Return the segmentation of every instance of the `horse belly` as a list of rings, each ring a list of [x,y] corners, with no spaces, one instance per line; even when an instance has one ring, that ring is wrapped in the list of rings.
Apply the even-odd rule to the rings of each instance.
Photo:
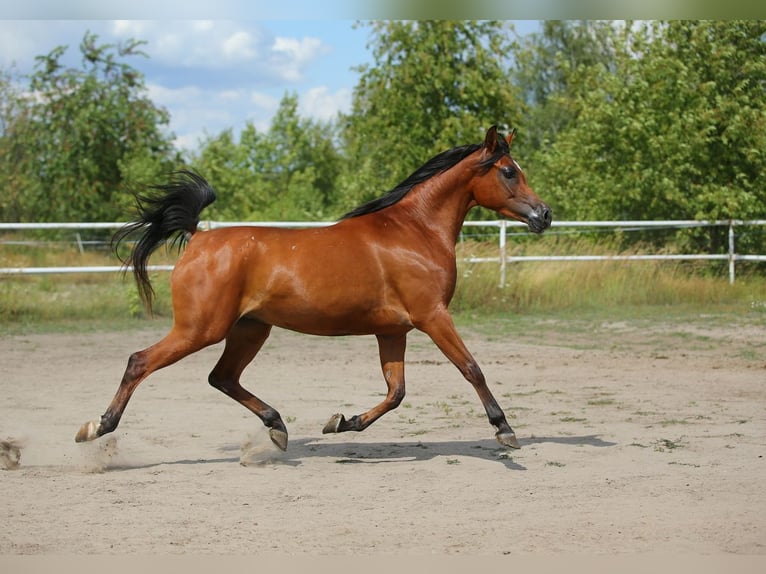
[[[322,281],[307,279],[300,280],[294,275],[283,281],[272,281],[267,285],[262,285],[258,294],[250,298],[250,304],[244,314],[276,326],[308,334],[323,335],[354,335],[398,332],[412,328],[408,313],[395,299],[386,294],[386,289],[368,284],[364,285],[340,279],[329,281]]]
[[[339,336],[344,335],[379,335],[399,333],[409,331],[413,327],[405,316],[394,311],[379,309],[368,310],[357,313],[342,314],[338,313],[331,313],[321,309],[312,309],[305,313],[293,311],[285,314],[265,313],[264,317],[270,317],[267,322],[278,327],[311,335]]]

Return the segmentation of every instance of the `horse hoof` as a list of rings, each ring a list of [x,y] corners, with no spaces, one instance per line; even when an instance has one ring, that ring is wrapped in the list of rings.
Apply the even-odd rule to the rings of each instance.
[[[341,414],[334,414],[330,419],[324,427],[322,431],[323,434],[327,434],[338,433],[341,425],[345,421],[345,417]]]
[[[269,435],[272,441],[277,447],[283,451],[286,451],[288,442],[288,434],[283,431],[275,429],[269,429]]]
[[[93,440],[99,436],[98,431],[99,424],[95,421],[90,421],[82,426],[77,433],[75,439],[76,442],[82,442],[89,441]]]
[[[514,433],[513,432],[507,433],[497,433],[496,438],[499,443],[505,446],[509,447],[513,449],[521,449],[520,445]]]

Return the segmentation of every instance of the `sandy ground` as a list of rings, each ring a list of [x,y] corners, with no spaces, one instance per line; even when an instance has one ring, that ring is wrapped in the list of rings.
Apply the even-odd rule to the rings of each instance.
[[[19,467],[0,471],[1,503],[0,554],[197,554],[386,555],[590,553],[766,554],[766,331],[758,322],[729,327],[700,320],[693,325],[618,323],[586,326],[540,322],[519,333],[497,331],[490,335],[461,329],[523,446],[517,452],[500,447],[473,390],[422,333],[411,334],[407,357],[408,394],[401,406],[362,433],[322,435],[320,431],[332,413],[357,414],[376,404],[385,392],[374,338],[317,338],[277,330],[243,378],[244,385],[280,411],[291,433],[285,454],[273,447],[258,418],[205,383],[222,347],[209,348],[151,376],[136,392],[117,431],[90,444],[73,443],[78,426],[101,415],[114,394],[129,354],[154,342],[164,333],[157,326],[141,331],[0,336],[0,438],[21,446]]]

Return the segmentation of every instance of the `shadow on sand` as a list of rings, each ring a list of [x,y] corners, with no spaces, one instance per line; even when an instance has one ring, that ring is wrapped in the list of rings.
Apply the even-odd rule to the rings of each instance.
[[[333,442],[320,438],[298,438],[291,441],[286,452],[279,451],[276,447],[262,445],[256,453],[250,453],[240,445],[232,444],[223,446],[220,450],[225,453],[236,453],[237,456],[205,459],[168,461],[142,465],[110,465],[108,470],[113,471],[155,467],[165,465],[232,463],[238,462],[245,466],[264,466],[272,464],[298,466],[312,458],[332,459],[339,464],[393,464],[407,462],[421,462],[443,457],[449,460],[458,457],[471,457],[499,463],[511,470],[526,470],[526,467],[514,460],[513,455],[515,451],[501,446],[494,440],[462,441]],[[617,443],[602,440],[596,435],[550,437],[532,437],[520,439],[522,447],[536,444],[553,443],[575,446],[610,447]]]

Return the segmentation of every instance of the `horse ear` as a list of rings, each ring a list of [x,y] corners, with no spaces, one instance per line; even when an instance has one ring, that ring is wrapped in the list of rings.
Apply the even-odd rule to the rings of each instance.
[[[508,145],[510,147],[516,133],[516,128],[512,128],[508,135],[505,138]]]
[[[490,154],[494,153],[498,142],[497,139],[497,126],[493,124],[488,130],[486,134],[484,144],[485,152]]]

